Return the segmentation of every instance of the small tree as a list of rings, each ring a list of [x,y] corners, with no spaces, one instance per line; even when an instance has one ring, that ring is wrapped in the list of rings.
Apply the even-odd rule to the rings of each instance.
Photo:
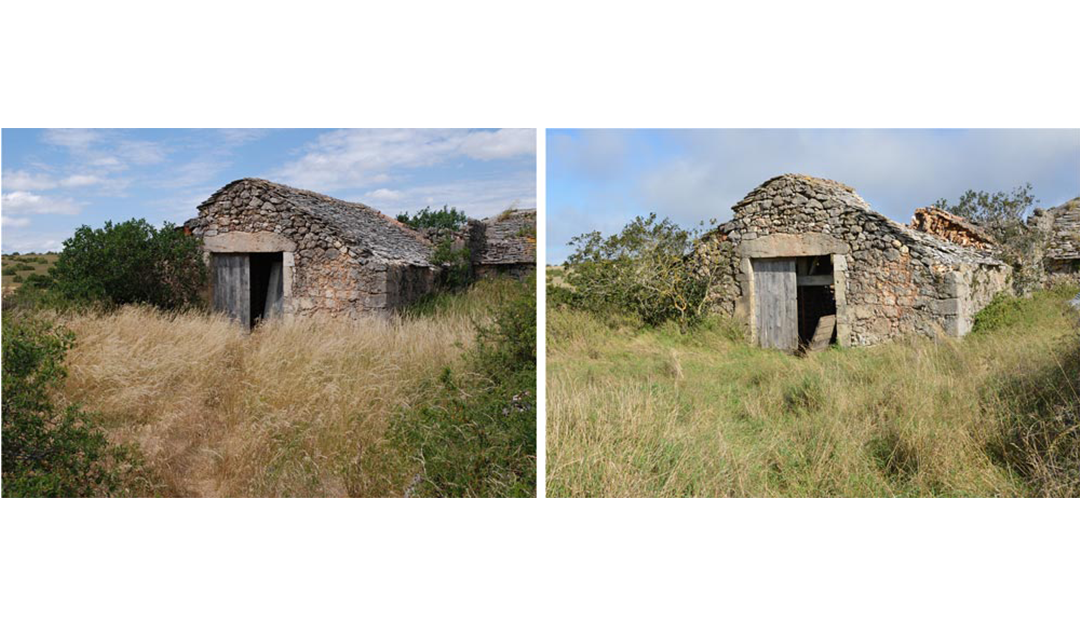
[[[458,231],[467,223],[468,219],[465,213],[455,208],[446,205],[441,209],[433,211],[429,206],[419,211],[411,217],[407,211],[398,215],[395,219],[414,228],[427,228],[446,229]]]
[[[697,271],[687,257],[692,251],[697,232],[683,229],[667,219],[659,220],[654,213],[645,218],[637,217],[618,234],[605,238],[597,231],[574,237],[570,243],[576,248],[566,262],[567,293],[560,295],[573,306],[595,312],[619,311],[635,314],[645,323],[655,325],[675,319],[683,328],[693,323],[703,315],[711,278],[710,274]]]
[[[1025,220],[1037,200],[1033,194],[1033,187],[1029,182],[1010,191],[991,192],[967,190],[954,205],[943,198],[938,200],[934,206],[974,222],[985,228],[1001,245],[1001,257],[1014,268],[1014,283],[1017,291],[1022,293],[1041,282],[1041,259],[1039,251],[1043,242],[1043,234],[1036,228],[1027,227]]]
[[[167,222],[159,231],[143,219],[114,224],[108,221],[103,228],[80,227],[71,238],[64,242],[64,248],[51,272],[53,288],[66,299],[77,302],[103,302],[110,305],[144,303],[167,309],[180,308],[195,303],[208,276],[198,239],[185,235]]]
[[[939,199],[933,206],[947,211],[981,225],[1003,240],[1016,233],[1018,227],[1023,225],[1025,219],[1037,200],[1033,194],[1033,187],[1029,182],[1008,192],[1001,191],[992,193],[981,191],[969,190],[962,194],[956,204],[951,204],[944,198]]]

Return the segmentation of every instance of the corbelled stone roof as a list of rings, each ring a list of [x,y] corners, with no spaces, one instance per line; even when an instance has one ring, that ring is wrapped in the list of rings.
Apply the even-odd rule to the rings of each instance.
[[[966,248],[936,236],[922,232],[896,222],[877,212],[849,186],[835,181],[802,174],[784,174],[768,180],[753,190],[742,200],[733,207],[734,219],[720,226],[719,232],[726,235],[737,229],[756,226],[768,229],[768,224],[754,224],[756,218],[743,213],[764,209],[802,211],[815,220],[827,224],[837,211],[856,210],[877,224],[876,237],[891,236],[918,253],[943,264],[969,263],[999,265],[1004,264],[991,254],[972,248]]]
[[[200,214],[214,204],[221,195],[237,185],[244,185],[252,191],[260,191],[257,195],[274,208],[283,203],[295,210],[319,220],[337,231],[343,242],[355,248],[368,250],[375,256],[385,260],[421,265],[428,265],[430,250],[428,243],[418,232],[371,207],[360,203],[345,201],[311,191],[299,189],[257,178],[245,178],[227,184],[199,206]]]
[[[536,241],[536,209],[510,209],[497,216],[482,220],[485,227],[484,245],[478,263],[486,265],[535,263]]]

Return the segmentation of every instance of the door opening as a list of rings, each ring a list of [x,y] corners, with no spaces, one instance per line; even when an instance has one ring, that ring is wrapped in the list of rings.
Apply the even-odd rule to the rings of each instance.
[[[252,328],[261,320],[280,316],[283,302],[282,259],[282,252],[273,253],[250,253],[250,301],[251,305],[250,324]]]
[[[214,253],[211,258],[214,272],[213,303],[215,310],[222,311],[248,329],[254,328],[260,320],[280,316],[283,309],[283,253]]]
[[[760,347],[774,348],[789,352],[802,351],[816,351],[836,342],[836,329],[837,309],[832,258],[828,255],[799,257],[751,259],[754,278],[755,316],[757,343]]]
[[[816,351],[836,342],[836,320],[837,308],[836,303],[833,265],[831,255],[801,257],[796,259],[796,273],[798,312],[798,332],[800,348],[806,351]]]

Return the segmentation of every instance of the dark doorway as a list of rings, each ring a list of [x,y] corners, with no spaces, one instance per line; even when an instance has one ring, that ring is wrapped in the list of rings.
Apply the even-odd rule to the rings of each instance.
[[[213,305],[215,309],[224,312],[245,327],[251,329],[261,320],[282,315],[283,306],[283,253],[216,253],[212,255],[214,276]]]
[[[283,300],[282,260],[283,255],[280,251],[273,253],[250,253],[250,301],[251,307],[250,324],[252,328],[261,320],[281,316]]]
[[[796,259],[796,272],[798,315],[798,333],[800,348],[806,350],[822,349],[836,342],[836,307],[834,277],[832,259],[829,255],[801,257]]]

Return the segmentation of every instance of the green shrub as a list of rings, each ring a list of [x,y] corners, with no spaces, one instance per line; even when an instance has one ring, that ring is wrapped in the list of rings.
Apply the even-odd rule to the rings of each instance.
[[[536,493],[536,336],[535,279],[521,283],[507,280],[503,284],[514,293],[497,304],[489,322],[479,325],[477,342],[459,373],[447,368],[437,381],[429,382],[436,386],[434,399],[423,406],[404,412],[391,428],[391,440],[421,467],[406,491],[407,495],[422,496],[532,497]]]
[[[537,335],[536,322],[535,275],[515,284],[520,287],[516,295],[501,304],[496,310],[492,322],[477,328],[477,342],[473,352],[478,370],[495,379],[507,374],[523,370],[535,370]]]
[[[468,219],[464,212],[460,211],[455,208],[444,205],[442,209],[433,211],[429,206],[419,211],[414,215],[410,216],[408,212],[397,215],[397,220],[414,228],[427,228],[446,229],[458,231],[467,223]]]
[[[645,218],[637,217],[618,234],[605,238],[597,231],[574,237],[570,243],[576,248],[565,263],[564,279],[566,286],[549,286],[554,302],[600,314],[627,313],[638,317],[647,325],[658,326],[673,319],[684,329],[703,318],[710,279],[708,275],[697,271],[693,263],[686,261],[698,233],[682,229],[668,219],[659,220],[654,213]]]
[[[140,218],[117,224],[108,221],[103,228],[80,227],[71,238],[64,242],[64,248],[51,272],[54,289],[66,299],[75,302],[99,302],[112,306],[143,303],[166,309],[180,308],[196,303],[208,276],[198,239],[185,235],[167,223],[159,230]]]
[[[10,266],[4,267],[1,271],[0,269],[0,274],[7,276],[13,276],[17,274],[18,270],[13,266],[9,265]]]
[[[6,314],[3,319],[2,420],[3,453],[2,458],[2,487],[4,497],[46,497],[106,496],[131,493],[130,482],[137,466],[136,457],[129,449],[111,445],[103,434],[77,406],[55,407],[50,396],[67,375],[62,363],[66,351],[73,345],[74,335],[66,329],[41,320]]]
[[[1027,328],[1047,322],[1050,317],[1062,314],[1067,306],[1066,301],[1076,294],[1077,289],[1069,285],[1061,285],[1053,289],[1037,291],[1026,297],[1019,297],[1002,293],[997,294],[991,302],[974,316],[972,332],[976,334],[992,333],[997,330],[1010,327]]]
[[[30,271],[34,271],[35,267],[31,264],[27,262],[19,262],[14,265],[13,268],[16,272]]]
[[[434,264],[442,267],[443,271],[440,277],[441,286],[453,289],[460,288],[468,285],[472,279],[471,249],[466,245],[459,249],[454,249],[454,240],[450,237],[444,237],[435,247],[430,260]]]

